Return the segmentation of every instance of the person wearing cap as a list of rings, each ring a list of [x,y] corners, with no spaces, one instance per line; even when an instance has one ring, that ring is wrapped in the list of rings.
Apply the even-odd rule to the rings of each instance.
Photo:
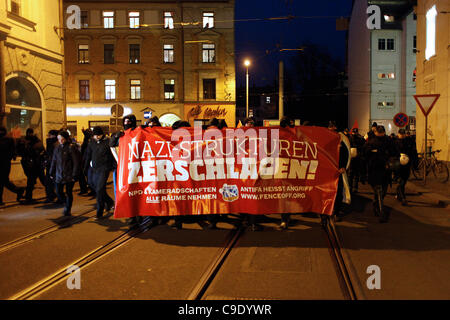
[[[71,142],[69,133],[66,131],[62,131],[58,133],[57,137],[59,144],[54,150],[50,166],[50,176],[56,185],[56,189],[58,196],[58,198],[64,201],[64,207],[63,216],[71,216],[71,211],[73,200],[73,189],[75,181],[79,178],[81,167],[81,154],[76,145]]]
[[[379,217],[380,224],[381,223],[387,222],[389,217],[388,213],[384,208],[383,201],[386,194],[388,186],[390,183],[392,174],[389,168],[389,160],[394,157],[398,157],[398,153],[392,140],[387,137],[383,126],[377,126],[374,137],[370,138],[364,146],[364,153],[368,166],[368,181],[374,192],[374,198],[373,202],[374,214]]]
[[[102,219],[104,210],[109,211],[113,208],[114,202],[108,194],[106,190],[106,186],[110,172],[116,168],[116,162],[112,154],[109,146],[110,142],[108,137],[106,137],[101,127],[97,126],[93,128],[93,141],[89,144],[87,154],[86,161],[91,167],[93,171],[93,179],[95,182],[95,187],[97,203],[97,219]]]
[[[407,138],[406,134],[405,129],[400,129],[398,132],[397,138],[395,141],[395,145],[397,150],[400,154],[400,165],[396,173],[398,180],[398,184],[396,192],[396,199],[401,202],[403,206],[407,205],[406,195],[405,191],[405,187],[410,175],[412,161],[417,155],[417,151],[415,145],[411,143],[412,141]]]
[[[350,189],[352,194],[358,192],[358,184],[360,180],[364,175],[363,171],[362,152],[365,142],[364,138],[359,134],[357,128],[353,128],[351,131],[351,134],[349,138],[350,144],[351,149],[350,150],[351,160],[349,170],[349,183]]]

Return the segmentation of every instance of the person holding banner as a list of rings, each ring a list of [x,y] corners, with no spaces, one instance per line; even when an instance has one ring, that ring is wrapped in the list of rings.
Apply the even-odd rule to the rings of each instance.
[[[293,128],[295,127],[295,123],[293,119],[287,118],[289,117],[284,116],[280,121],[280,127],[284,128],[291,127],[289,128]],[[283,230],[287,229],[289,224],[290,218],[290,214],[288,213],[282,213],[281,216],[281,222],[279,227]]]
[[[95,184],[97,204],[97,212],[96,219],[102,219],[104,210],[109,211],[113,208],[114,202],[107,193],[106,188],[107,181],[109,177],[110,172],[116,168],[116,162],[111,152],[109,144],[110,140],[104,133],[102,128],[98,126],[93,128],[93,135],[94,143],[89,145],[90,149],[88,162],[91,163]]]

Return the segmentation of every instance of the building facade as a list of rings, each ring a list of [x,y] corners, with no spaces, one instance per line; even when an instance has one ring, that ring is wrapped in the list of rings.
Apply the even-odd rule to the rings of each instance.
[[[415,132],[416,107],[414,97],[416,84],[414,76],[416,67],[416,22],[417,16],[414,12],[414,0],[393,0],[387,1],[369,0],[355,0],[349,26],[348,60],[349,96],[349,119],[348,124],[350,128],[357,122],[362,132],[368,131],[372,122],[384,125],[388,134],[397,132],[399,128],[395,125],[393,120],[396,114],[401,112],[407,114],[410,120],[407,129]],[[380,18],[381,24],[379,29],[371,29],[366,25],[370,16],[367,12],[368,6],[376,5],[380,10]]]
[[[70,6],[75,5],[80,8],[81,29],[66,29],[65,38],[67,97],[67,117],[69,130],[81,140],[81,129],[100,125],[108,132],[114,130],[111,109],[116,104],[125,114],[134,113],[140,123],[145,123],[145,117],[158,116],[163,125],[170,125],[178,119],[187,120],[193,125],[197,121],[202,123],[213,117],[226,120],[231,127],[235,125],[235,104],[234,20],[234,0],[224,1],[106,1],[65,1],[64,6],[68,19],[72,13]]]
[[[418,0],[417,7],[417,52],[417,94],[440,94],[440,97],[428,116],[428,146],[435,150],[439,149],[442,150],[437,156],[440,160],[450,161],[450,151],[449,147],[450,141],[450,101],[448,97],[450,90],[449,70],[450,66],[449,44],[450,34],[450,0]],[[425,118],[419,108],[417,108],[417,149],[423,152],[425,145]]]
[[[25,135],[26,128],[32,128],[41,139],[45,138],[48,131],[52,129],[59,129],[63,126],[65,116],[63,78],[64,61],[63,57],[62,0],[2,0],[0,5],[0,120],[10,134],[16,138]],[[24,176],[18,162],[14,160],[10,178],[15,179]]]

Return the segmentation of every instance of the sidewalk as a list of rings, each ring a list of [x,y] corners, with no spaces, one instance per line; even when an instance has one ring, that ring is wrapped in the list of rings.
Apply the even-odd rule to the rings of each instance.
[[[439,205],[444,206],[450,206],[450,179],[446,183],[438,182],[435,178],[431,177],[427,177],[424,185],[424,181],[417,180],[412,176],[408,182],[407,187],[414,190],[416,192],[422,193],[425,196],[435,201],[437,201]]]

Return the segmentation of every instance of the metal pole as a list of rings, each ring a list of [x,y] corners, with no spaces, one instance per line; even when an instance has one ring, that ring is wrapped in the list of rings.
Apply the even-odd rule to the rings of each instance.
[[[284,115],[284,107],[283,103],[284,97],[283,98],[284,88],[284,66],[283,61],[280,61],[279,64],[279,117],[280,121],[281,119]]]
[[[246,69],[246,118],[248,117],[249,111],[249,79],[248,66]]]
[[[427,114],[425,117],[425,144],[424,161],[424,169],[423,167],[424,173],[424,185],[426,182],[426,175],[427,157]]]

